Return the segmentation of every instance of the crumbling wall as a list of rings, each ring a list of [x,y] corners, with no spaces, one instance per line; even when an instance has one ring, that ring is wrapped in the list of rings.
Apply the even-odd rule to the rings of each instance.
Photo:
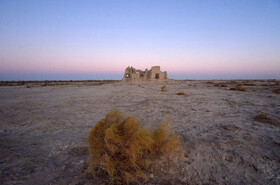
[[[161,72],[160,70],[160,66],[153,66],[150,70],[146,69],[144,71],[137,69],[136,69],[132,67],[127,67],[125,70],[124,76],[122,80],[124,82],[133,82],[150,81],[166,81],[167,79],[167,72]]]

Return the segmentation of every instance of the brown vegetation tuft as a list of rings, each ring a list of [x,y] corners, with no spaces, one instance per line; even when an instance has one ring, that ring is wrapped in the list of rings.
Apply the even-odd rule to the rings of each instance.
[[[280,94],[280,88],[276,89],[275,89],[271,92],[278,94]]]
[[[171,131],[172,131],[170,123],[170,121],[168,121],[166,122],[161,124],[157,127],[152,136],[154,143],[153,149],[156,154],[169,154],[169,157],[176,158],[181,154],[181,149],[180,151],[181,145],[180,139],[178,135],[171,135]]]
[[[183,92],[177,92],[176,95],[185,95],[185,93]]]
[[[268,119],[268,118],[267,114],[262,113],[260,114],[259,115],[255,117],[255,119],[260,120]]]
[[[88,138],[89,150],[89,170],[94,176],[96,173],[95,169],[100,169],[104,170],[110,179],[112,184],[128,184],[137,179],[145,179],[146,176],[143,170],[147,170],[151,162],[151,157],[159,156],[160,154],[176,156],[179,156],[180,152],[181,144],[179,137],[170,135],[170,127],[169,123],[160,124],[157,129],[153,132],[143,127],[138,124],[138,119],[131,117],[124,118],[121,112],[117,111],[112,111],[106,115],[106,117],[99,121],[91,130]]]
[[[228,85],[226,84],[216,84],[213,86],[218,87],[228,87]]]
[[[237,82],[232,80],[228,82],[231,84],[236,84]]]
[[[165,85],[161,87],[161,91],[164,92],[166,92],[167,88]]]
[[[249,86],[256,86],[256,84],[250,83],[245,83],[242,85]]]
[[[27,85],[26,88],[31,88],[31,86]]]
[[[245,88],[240,85],[238,85],[234,87],[229,89],[230,90],[239,91],[241,91],[245,92],[247,90]]]

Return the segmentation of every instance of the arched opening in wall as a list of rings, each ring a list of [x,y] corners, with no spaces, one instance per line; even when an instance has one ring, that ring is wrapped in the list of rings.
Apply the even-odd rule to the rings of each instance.
[[[159,79],[159,73],[156,73],[155,75],[155,79]]]
[[[142,73],[140,73],[140,77],[143,78],[144,76],[144,74]]]
[[[127,77],[125,78],[130,78],[130,75],[128,74],[124,75]]]

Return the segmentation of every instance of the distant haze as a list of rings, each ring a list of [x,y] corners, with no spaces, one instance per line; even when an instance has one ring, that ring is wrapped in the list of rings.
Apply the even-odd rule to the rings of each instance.
[[[229,1],[225,0],[193,1],[166,1],[146,0],[136,1],[110,0],[90,1],[64,1],[50,0],[46,1],[34,0],[18,1],[0,0],[0,80],[65,80],[116,79],[120,80],[126,67],[132,66],[143,70],[159,64],[162,70],[168,72],[168,77],[175,79],[280,79],[280,0],[244,0]]]

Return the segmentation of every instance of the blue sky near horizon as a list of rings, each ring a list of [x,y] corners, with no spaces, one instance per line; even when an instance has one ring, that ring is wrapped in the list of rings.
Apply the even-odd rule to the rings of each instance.
[[[269,78],[280,79],[280,0],[243,0],[230,1],[226,0],[190,1],[185,0],[171,1],[129,1],[121,0],[111,1],[105,0],[101,1],[64,1],[0,0],[0,80],[59,80],[108,79],[120,79],[125,68],[130,65],[140,69],[150,68],[155,65],[160,65],[163,71],[168,71],[170,77],[177,79],[257,79]]]

